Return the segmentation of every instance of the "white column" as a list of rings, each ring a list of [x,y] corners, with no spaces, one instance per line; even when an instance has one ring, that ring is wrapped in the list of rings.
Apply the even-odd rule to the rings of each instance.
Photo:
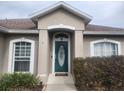
[[[49,58],[49,42],[48,31],[46,30],[41,30],[39,33],[39,47],[38,54],[39,52],[38,59],[38,76],[40,76],[43,81],[46,82],[49,72],[48,70],[49,70],[48,64]]]

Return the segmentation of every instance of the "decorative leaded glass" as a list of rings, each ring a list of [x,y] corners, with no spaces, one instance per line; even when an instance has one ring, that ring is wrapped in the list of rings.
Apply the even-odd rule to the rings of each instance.
[[[58,54],[58,58],[59,64],[61,67],[64,65],[65,59],[65,55],[64,46],[62,44],[59,48]]]

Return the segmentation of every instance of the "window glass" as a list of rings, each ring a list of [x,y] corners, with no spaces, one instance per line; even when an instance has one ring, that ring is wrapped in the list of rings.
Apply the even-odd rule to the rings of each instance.
[[[15,46],[15,47],[14,51],[15,49],[14,54],[14,72],[28,72],[30,67],[30,60],[31,58],[30,57],[31,53],[30,55],[31,51],[31,43],[25,42],[16,42],[14,46]]]
[[[108,42],[101,42],[99,43],[95,43],[94,46],[94,56],[107,56],[118,55],[118,45],[114,43]]]

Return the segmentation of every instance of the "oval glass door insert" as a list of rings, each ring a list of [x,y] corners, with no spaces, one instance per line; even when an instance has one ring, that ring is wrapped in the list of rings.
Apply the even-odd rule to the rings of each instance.
[[[58,55],[58,62],[61,67],[64,65],[65,57],[64,45],[63,47],[62,44],[59,48]]]

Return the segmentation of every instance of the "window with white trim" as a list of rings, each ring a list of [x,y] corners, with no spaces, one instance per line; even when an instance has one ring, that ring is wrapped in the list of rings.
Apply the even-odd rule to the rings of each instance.
[[[91,53],[92,51],[91,55],[94,56],[102,56],[100,57],[104,56],[108,56],[119,55],[120,53],[120,42],[115,41],[111,40],[109,40],[103,39],[105,40],[100,40],[92,42],[91,43]]]
[[[22,38],[18,39],[12,40],[10,42],[9,55],[9,59],[8,72],[28,72],[33,73],[34,67],[34,49],[35,45],[33,44],[35,44],[33,40],[25,39],[26,38]]]
[[[15,50],[14,48],[15,52],[14,50],[15,53],[14,54],[14,72],[29,72],[30,70],[30,66],[31,52],[31,43],[27,42],[16,42],[14,45]]]

